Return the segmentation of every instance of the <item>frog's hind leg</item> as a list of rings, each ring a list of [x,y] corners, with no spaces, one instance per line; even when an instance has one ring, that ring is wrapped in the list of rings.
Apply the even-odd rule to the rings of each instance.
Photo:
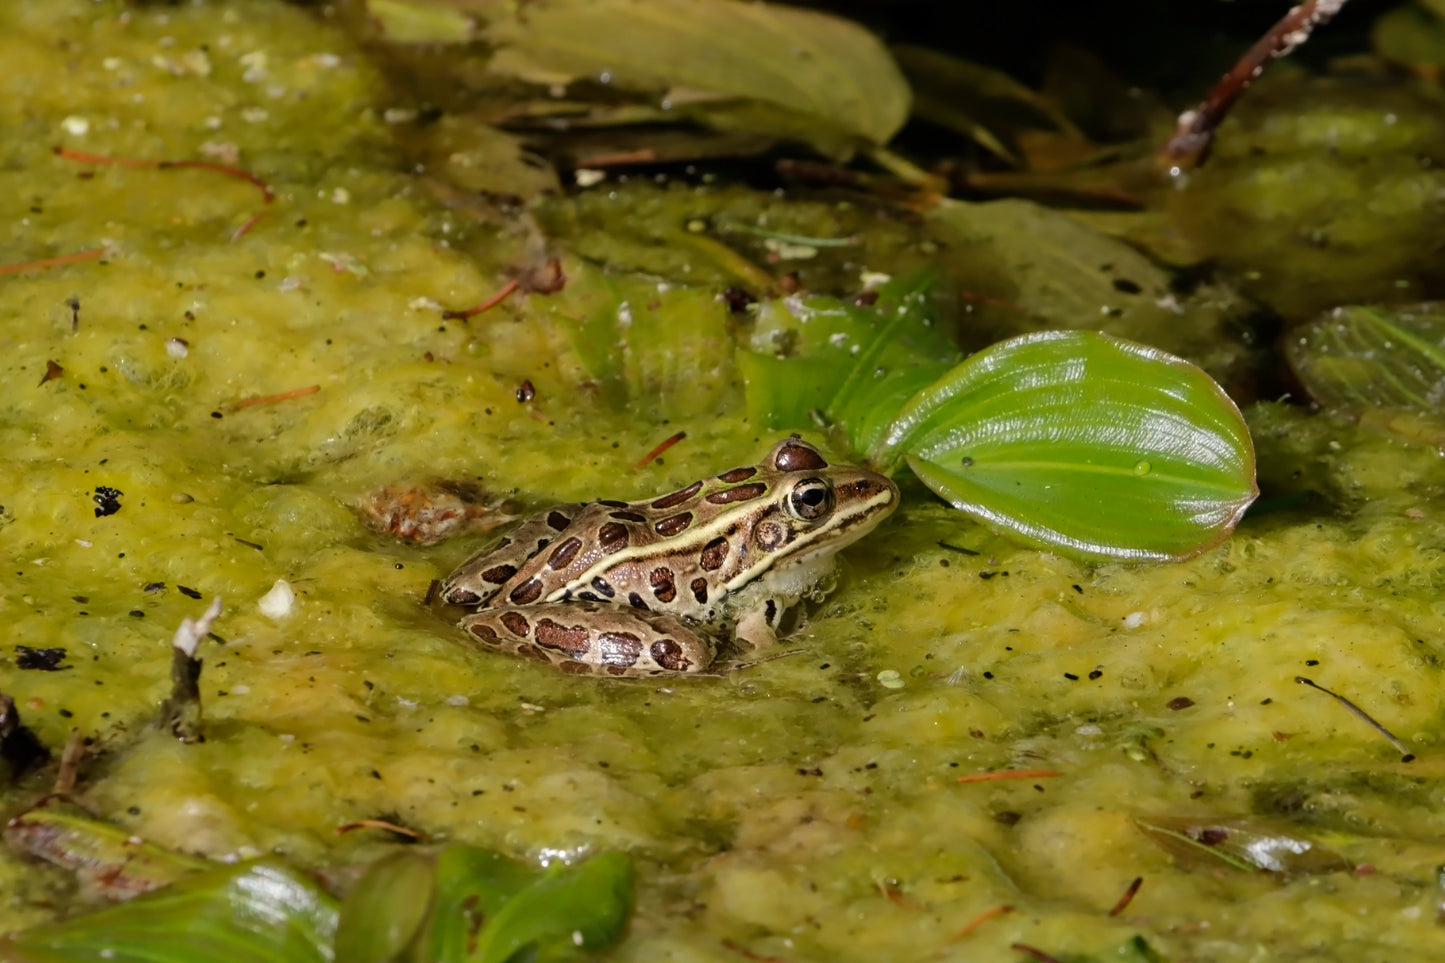
[[[676,617],[604,603],[576,602],[488,608],[462,618],[458,624],[468,636],[486,648],[549,663],[566,672],[617,677],[645,677],[694,675],[706,672],[716,656],[716,641]]]

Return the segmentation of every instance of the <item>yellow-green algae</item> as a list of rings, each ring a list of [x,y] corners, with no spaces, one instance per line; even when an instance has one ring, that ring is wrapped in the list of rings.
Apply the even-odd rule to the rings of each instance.
[[[762,455],[772,441],[744,424],[726,362],[680,361],[689,401],[668,425],[652,402],[627,417],[595,403],[544,298],[519,300],[467,324],[441,321],[434,305],[465,306],[490,294],[525,243],[523,228],[444,209],[390,154],[384,89],[353,46],[321,16],[269,2],[144,7],[60,0],[0,6],[0,180],[11,212],[0,230],[7,264],[106,245],[105,261],[0,278],[3,613],[0,684],[49,746],[89,733],[108,751],[82,773],[83,800],[96,812],[158,843],[216,858],[277,851],[303,864],[367,860],[386,849],[378,838],[333,831],[351,819],[387,815],[428,832],[542,860],[607,847],[640,859],[640,907],[617,960],[738,960],[724,940],[785,960],[1016,960],[1011,943],[1108,958],[1137,933],[1171,960],[1426,960],[1445,954],[1436,866],[1443,858],[1440,471],[1436,455],[1274,406],[1253,411],[1265,478],[1277,489],[1321,490],[1347,513],[1305,501],[1249,521],[1229,543],[1181,566],[1092,568],[1009,545],[909,486],[903,511],[847,555],[843,586],[797,641],[807,652],[719,680],[609,683],[470,652],[418,604],[427,584],[475,547],[464,540],[423,551],[370,536],[346,506],[365,491],[405,478],[478,477],[535,501],[642,496]],[[1369,871],[1292,879],[1177,865],[1132,825],[1133,816],[1266,814],[1334,847]],[[202,676],[207,742],[185,746],[147,727],[166,689],[171,631],[219,594],[227,604]],[[255,187],[205,171],[90,168],[51,156],[54,144],[126,157],[197,158],[230,145],[279,195],[265,208]],[[0,931],[49,919],[56,876],[8,854],[0,856]],[[1325,696],[1292,682],[1303,673],[1352,697],[1407,740],[1419,759],[1410,763]],[[18,670],[13,645],[64,646],[69,668],[55,673]],[[1056,779],[958,785],[957,776],[999,768],[1059,769]],[[273,622],[255,603],[281,577],[298,590],[295,614]],[[625,472],[652,444],[681,427],[689,437],[657,466]],[[314,385],[317,394],[238,410],[232,401]],[[91,493],[102,484],[122,491],[120,512],[96,518]],[[1015,908],[954,941],[966,921],[1000,903]],[[1136,875],[1145,885],[1123,915],[1106,912]],[[516,401],[524,377],[537,385],[536,403]],[[259,210],[257,226],[233,244],[229,235]]]

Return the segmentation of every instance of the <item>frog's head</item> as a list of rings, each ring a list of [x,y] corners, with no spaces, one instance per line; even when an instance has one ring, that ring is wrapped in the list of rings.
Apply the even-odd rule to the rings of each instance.
[[[898,506],[899,489],[888,477],[864,468],[850,465],[830,465],[816,448],[794,435],[776,444],[765,460],[764,469],[773,476],[771,505],[777,508],[755,521],[751,542],[759,552],[773,555],[777,562],[818,558],[835,552],[866,535]]]

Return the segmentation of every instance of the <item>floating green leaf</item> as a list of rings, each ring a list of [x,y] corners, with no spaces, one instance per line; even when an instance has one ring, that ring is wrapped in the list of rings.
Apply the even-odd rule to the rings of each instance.
[[[1401,409],[1425,415],[1445,415],[1445,304],[1429,303],[1406,309],[1367,307],[1339,308],[1291,332],[1286,343],[1286,355],[1299,378],[1313,398],[1322,406],[1356,413],[1373,408]]]
[[[336,902],[307,876],[274,860],[261,860],[217,869],[74,920],[25,931],[0,940],[0,963],[90,963],[98,960],[125,963],[328,963],[333,960],[332,942],[337,916]]]
[[[824,14],[778,5],[726,0],[536,0],[489,24],[484,36],[498,48],[491,65],[494,71],[536,82],[553,83],[585,78],[628,90],[666,93],[670,102],[694,107],[704,99],[753,102],[877,146],[887,142],[901,127],[909,111],[909,87],[880,41],[854,23]]]
[[[873,464],[890,467],[903,458],[920,479],[955,506],[1034,544],[1079,557],[1169,560],[1192,555],[1224,539],[1256,495],[1252,442],[1236,406],[1203,371],[1163,352],[1105,335],[1088,332],[1047,332],[1011,339],[977,353],[909,400],[870,452]]]

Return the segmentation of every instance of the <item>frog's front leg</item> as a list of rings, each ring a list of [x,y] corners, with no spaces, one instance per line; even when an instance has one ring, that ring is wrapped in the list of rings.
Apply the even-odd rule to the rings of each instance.
[[[484,647],[551,664],[566,672],[624,677],[648,677],[705,673],[716,657],[716,642],[677,617],[604,603],[576,601],[564,603],[486,608],[461,619],[458,626]]]

